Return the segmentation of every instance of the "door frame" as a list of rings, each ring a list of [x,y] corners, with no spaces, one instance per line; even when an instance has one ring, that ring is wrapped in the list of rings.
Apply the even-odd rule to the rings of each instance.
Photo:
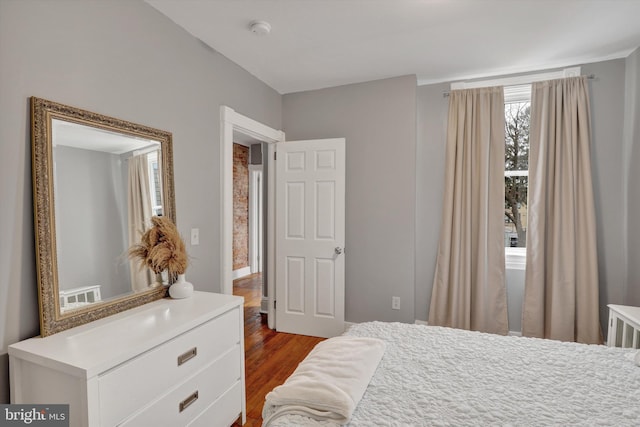
[[[233,131],[249,136],[267,144],[267,193],[265,199],[267,203],[267,214],[268,220],[266,224],[267,240],[267,263],[262,265],[267,269],[268,325],[272,330],[275,326],[275,312],[273,303],[275,295],[275,183],[273,177],[275,169],[275,163],[273,159],[275,150],[274,143],[285,141],[285,134],[280,130],[276,130],[239,113],[224,104],[220,108],[220,190],[221,197],[220,236],[220,292],[226,294],[233,294],[232,266],[233,240]]]

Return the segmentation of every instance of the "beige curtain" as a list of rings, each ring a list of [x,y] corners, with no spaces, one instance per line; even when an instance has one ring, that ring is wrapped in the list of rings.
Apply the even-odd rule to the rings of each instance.
[[[149,224],[152,215],[147,155],[142,155],[134,156],[128,159],[128,226],[129,246],[139,242],[142,234]],[[132,290],[136,291],[148,289],[149,284],[153,282],[150,270],[146,269],[140,270],[139,260],[132,260],[130,263],[130,269]]]
[[[502,334],[508,333],[507,306],[504,272],[504,166],[505,159],[504,110],[504,96],[502,87],[451,91],[450,98],[447,138],[445,189],[442,222],[436,268],[429,314],[429,324]]]
[[[590,159],[590,109],[586,77],[564,79],[534,83],[532,89],[529,171],[529,207],[525,293],[523,307],[523,335],[587,343],[602,343],[599,319],[598,280],[595,221]]]

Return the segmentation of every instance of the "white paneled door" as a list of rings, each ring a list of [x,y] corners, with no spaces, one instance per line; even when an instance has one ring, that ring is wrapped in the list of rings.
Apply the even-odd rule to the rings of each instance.
[[[345,211],[345,138],[277,143],[276,165],[276,330],[284,332],[323,337],[337,336],[344,331]]]

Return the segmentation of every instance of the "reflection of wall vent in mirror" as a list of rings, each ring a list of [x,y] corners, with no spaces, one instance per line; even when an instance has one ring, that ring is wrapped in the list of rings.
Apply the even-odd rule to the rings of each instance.
[[[176,222],[172,156],[172,137],[171,133],[38,98],[31,97],[35,225],[41,332],[44,336],[150,302],[165,295],[166,287],[157,287],[156,277],[129,260],[126,255],[131,244],[137,242],[152,215],[164,215]]]

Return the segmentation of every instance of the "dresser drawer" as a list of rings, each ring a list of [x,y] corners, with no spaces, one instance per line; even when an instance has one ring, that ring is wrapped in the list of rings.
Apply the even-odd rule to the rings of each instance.
[[[188,425],[203,413],[209,411],[215,402],[225,402],[216,409],[226,416],[235,419],[241,412],[241,397],[239,393],[233,393],[234,399],[226,398],[230,390],[240,389],[240,345],[236,346],[210,365],[201,370],[173,389],[169,393],[150,405],[121,424],[122,427],[157,426],[175,427]],[[204,424],[213,427],[220,424]]]
[[[188,427],[208,427],[229,426],[237,419],[241,412],[240,403],[242,396],[241,382],[237,382],[228,390],[198,416],[192,423],[188,424]]]
[[[240,310],[236,308],[111,370],[100,376],[98,382],[101,426],[112,426],[121,422],[136,411],[157,399],[169,389],[182,382],[219,357],[232,347],[236,347],[240,340]],[[229,373],[239,378],[239,368],[238,361],[240,356],[236,355],[236,369]]]

